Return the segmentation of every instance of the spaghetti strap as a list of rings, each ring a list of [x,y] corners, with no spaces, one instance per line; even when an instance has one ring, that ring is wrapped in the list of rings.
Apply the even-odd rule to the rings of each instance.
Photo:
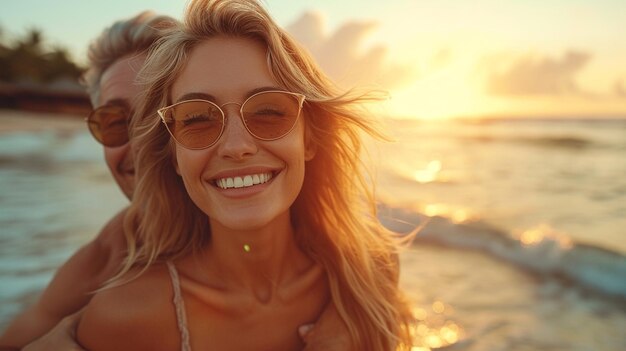
[[[184,306],[184,302],[182,297],[178,273],[174,265],[171,261],[166,261],[167,265],[170,275],[172,282],[174,293],[174,297],[173,302],[175,307],[178,327],[180,332],[181,338],[181,351],[191,351],[189,336],[189,333],[187,325],[187,320]]]

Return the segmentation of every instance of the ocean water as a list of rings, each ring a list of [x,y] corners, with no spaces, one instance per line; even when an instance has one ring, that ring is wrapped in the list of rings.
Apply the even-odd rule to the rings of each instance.
[[[380,204],[380,220],[393,229],[404,233],[421,227],[413,243],[401,255],[402,268],[401,283],[415,306],[414,351],[437,350],[626,350],[626,142],[626,120],[514,120],[427,122],[408,120],[388,120],[388,131],[396,142],[367,144]],[[115,185],[104,164],[101,147],[95,143],[77,119],[74,129],[49,127],[24,130],[0,129],[0,331],[12,316],[34,300],[60,264],[80,246],[94,237],[100,227],[127,203]]]

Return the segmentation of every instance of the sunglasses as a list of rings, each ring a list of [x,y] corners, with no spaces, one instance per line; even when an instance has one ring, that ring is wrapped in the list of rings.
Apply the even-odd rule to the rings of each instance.
[[[118,105],[111,104],[109,105],[104,105],[92,111],[86,119],[89,130],[95,139],[104,146],[111,147],[118,147],[126,144],[129,140],[128,121],[131,114],[126,107]]]
[[[172,138],[180,145],[189,149],[203,149],[214,145],[222,135],[225,127],[226,115],[222,108],[228,104],[240,105],[240,116],[248,132],[254,137],[260,140],[269,141],[284,137],[293,129],[300,114],[305,98],[302,94],[283,91],[264,91],[255,94],[246,99],[242,104],[230,102],[221,105],[221,107],[214,103],[206,100],[197,99],[182,101],[160,109],[157,111]]]

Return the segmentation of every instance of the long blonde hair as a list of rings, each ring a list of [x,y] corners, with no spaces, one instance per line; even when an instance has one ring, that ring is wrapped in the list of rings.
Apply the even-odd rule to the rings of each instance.
[[[360,350],[390,350],[410,347],[407,324],[409,320],[408,307],[398,287],[398,265],[397,238],[382,227],[376,218],[376,208],[370,185],[363,175],[360,159],[361,143],[360,133],[364,131],[374,136],[380,135],[359,107],[363,101],[370,99],[367,95],[342,94],[318,68],[312,58],[284,31],[276,25],[265,10],[255,0],[195,0],[189,4],[182,25],[165,36],[153,50],[140,74],[145,80],[145,97],[133,120],[131,128],[136,152],[137,185],[132,204],[125,221],[125,229],[129,247],[128,257],[122,270],[114,279],[119,279],[133,267],[146,268],[154,262],[189,255],[205,246],[210,239],[210,229],[207,216],[193,204],[173,166],[173,141],[155,113],[156,109],[167,105],[172,85],[183,69],[190,51],[200,42],[215,36],[243,37],[258,41],[267,47],[268,64],[274,79],[287,90],[304,94],[307,98],[303,110],[306,136],[317,150],[315,157],[307,162],[303,187],[291,210],[292,221],[296,227],[296,240],[303,250],[326,269],[332,299],[342,319],[346,322],[354,345]]]

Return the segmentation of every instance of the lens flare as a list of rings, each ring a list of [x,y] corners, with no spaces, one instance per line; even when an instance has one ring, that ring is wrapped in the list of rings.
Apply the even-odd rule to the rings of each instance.
[[[434,181],[438,180],[442,167],[442,162],[438,160],[430,161],[426,168],[415,171],[414,175],[414,179],[418,182],[422,184],[434,182]]]
[[[409,333],[413,343],[410,351],[429,351],[453,345],[461,341],[464,335],[464,330],[458,323],[448,318],[455,312],[451,306],[440,300],[436,300],[428,307],[414,307],[413,310],[414,321],[409,327]]]

